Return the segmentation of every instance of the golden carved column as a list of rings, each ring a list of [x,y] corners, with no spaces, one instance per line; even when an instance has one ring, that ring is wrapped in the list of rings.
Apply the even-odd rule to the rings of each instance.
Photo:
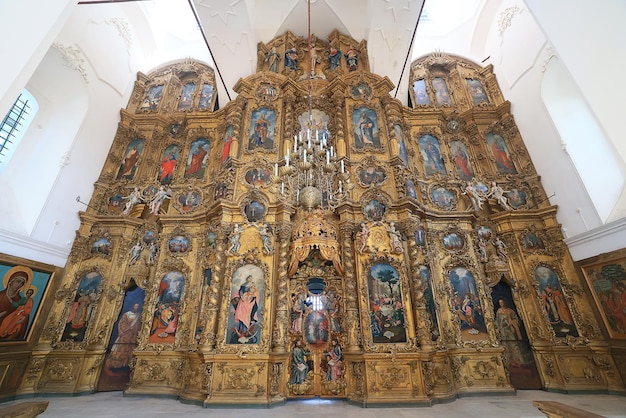
[[[344,223],[340,225],[341,246],[342,244],[344,274],[346,309],[347,341],[348,346],[345,351],[352,352],[359,352],[360,348],[359,344],[360,340],[360,326],[357,302],[357,290],[355,274],[355,266],[352,248],[352,238],[353,226],[349,223]]]
[[[278,273],[275,285],[275,314],[273,332],[273,350],[277,353],[285,353],[286,349],[287,327],[289,322],[288,291],[288,285],[289,278],[288,274],[289,262],[289,248],[291,232],[291,226],[288,222],[283,222],[276,227],[277,235],[280,241]]]
[[[335,134],[335,141],[337,156],[338,158],[342,158],[346,156],[347,148],[344,136],[344,129],[345,131],[343,114],[344,106],[344,97],[338,94],[333,100],[335,117],[334,119],[336,131]]]
[[[290,145],[294,145],[292,141],[294,136],[294,116],[293,114],[295,97],[294,96],[293,88],[291,87],[285,89],[283,100],[284,124],[283,129],[283,138],[289,139],[289,145],[285,144],[282,151],[283,155],[286,151],[285,146],[291,148]]]
[[[217,246],[216,250],[215,263],[213,267],[211,285],[208,290],[207,302],[204,311],[205,312],[204,319],[205,328],[201,340],[199,349],[203,352],[212,352],[215,347],[217,332],[216,328],[221,297],[220,292],[224,278],[224,266],[226,257],[225,236],[225,228],[217,228]]]
[[[419,220],[412,220],[404,223],[404,228],[407,238],[407,242],[410,264],[408,271],[411,279],[411,289],[413,312],[417,337],[422,350],[428,351],[433,349],[431,334],[430,330],[432,320],[426,307],[426,302],[424,298],[424,294],[425,286],[422,282],[419,267],[420,263],[419,256],[419,251],[414,238],[415,234],[419,227]]]
[[[233,140],[230,147],[229,155],[231,159],[237,159],[239,152],[239,135],[241,128],[241,122],[243,119],[243,109],[246,103],[238,97],[235,101],[236,105],[231,106],[227,108],[226,125],[233,125]]]

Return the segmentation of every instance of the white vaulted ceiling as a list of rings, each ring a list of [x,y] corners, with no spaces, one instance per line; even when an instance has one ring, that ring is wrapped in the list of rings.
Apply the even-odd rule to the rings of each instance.
[[[299,36],[308,37],[308,0],[236,0],[232,1],[210,0],[195,0],[194,5],[216,64],[232,99],[234,93],[232,87],[240,77],[246,77],[256,71],[257,57],[257,43],[266,43],[289,30]],[[371,71],[390,78],[394,84],[398,84],[409,54],[412,39],[424,0],[310,0],[311,33],[323,39],[336,29],[358,41],[367,40]]]

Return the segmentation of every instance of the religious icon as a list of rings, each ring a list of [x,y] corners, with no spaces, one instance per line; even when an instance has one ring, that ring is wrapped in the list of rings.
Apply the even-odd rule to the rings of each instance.
[[[213,84],[204,83],[201,92],[201,96],[198,105],[198,109],[209,109],[212,102],[214,88]]]
[[[438,139],[430,134],[426,134],[419,138],[419,144],[424,163],[424,168],[427,175],[432,175],[437,173],[446,174],[446,172],[442,156]]]
[[[191,190],[186,191],[188,192],[182,193],[178,196],[178,201],[181,205],[181,209],[185,212],[191,212],[201,203],[202,199],[201,195],[197,191]]]
[[[221,157],[221,163],[223,164],[230,159],[230,151],[231,145],[233,141],[234,131],[234,127],[230,124],[226,129],[224,134],[223,141],[223,147]]]
[[[413,88],[415,100],[415,105],[430,105],[430,100],[426,91],[426,85],[424,79],[420,79],[413,82]]]
[[[140,158],[143,151],[144,145],[144,140],[140,139],[135,139],[129,143],[127,147],[121,164],[116,178],[119,179],[132,180],[135,174],[137,168],[137,164]]]
[[[367,146],[372,146],[379,149],[381,146],[379,136],[379,130],[377,116],[375,111],[366,107],[359,107],[353,111],[352,117],[353,127],[353,135],[356,148],[363,148]]]
[[[156,110],[160,101],[164,86],[165,85],[158,85],[156,86],[151,86],[148,90],[144,99],[140,107],[141,110],[153,111]]]
[[[451,100],[447,85],[444,79],[439,77],[435,77],[432,81],[433,89],[435,92],[436,99],[438,105],[449,105],[452,103]]]
[[[247,171],[244,176],[246,182],[250,185],[254,187],[258,187],[265,186],[269,185],[270,181],[271,174],[268,169],[260,168],[254,168]]]
[[[450,209],[456,201],[456,197],[453,192],[449,191],[449,190],[442,187],[435,187],[431,192],[431,199],[436,205],[446,209]]]
[[[452,155],[453,160],[458,174],[461,179],[467,181],[471,181],[475,175],[470,161],[468,156],[467,149],[464,143],[458,140],[452,140],[450,144]]]
[[[483,309],[478,295],[474,276],[470,271],[462,267],[456,267],[450,272],[449,279],[453,289],[452,297],[455,311],[460,321],[460,328],[462,340],[475,340],[488,338]]]
[[[188,251],[189,244],[189,240],[185,237],[180,235],[178,235],[171,238],[168,243],[168,247],[170,252],[177,253],[183,253]]]
[[[111,245],[111,241],[107,238],[103,237],[98,239],[92,244],[92,248],[91,252],[93,253],[97,253],[106,255],[110,255]]]
[[[392,130],[392,137],[397,141],[398,147],[399,155],[405,165],[408,165],[408,157],[405,140],[404,135],[402,128],[399,124],[394,124]]]
[[[487,143],[490,148],[494,158],[496,165],[499,174],[515,174],[517,171],[510,157],[509,150],[504,140],[499,134],[489,133],[486,136]]]
[[[202,179],[204,177],[210,144],[209,140],[202,138],[198,138],[191,143],[184,177],[189,178],[193,177]]]
[[[463,248],[464,246],[464,240],[459,234],[455,233],[453,233],[446,235],[443,239],[443,246],[448,250],[458,250]]]
[[[508,204],[512,207],[516,209],[526,204],[527,203],[526,198],[526,193],[520,189],[514,188],[509,191],[505,193],[508,199]]]
[[[368,282],[371,328],[372,341],[375,343],[397,343],[406,341],[406,335],[402,293],[399,274],[393,266],[385,263],[379,263],[372,266],[369,271],[368,278]]]
[[[274,146],[274,132],[276,121],[276,116],[275,112],[264,107],[263,107],[252,112],[251,118],[249,142],[249,149],[253,149],[257,147],[261,147],[267,149],[272,149]]]
[[[359,179],[362,184],[366,186],[373,185],[380,185],[385,181],[386,177],[385,171],[381,167],[377,166],[369,166],[362,170],[359,171]]]
[[[4,312],[0,317],[0,342],[13,341],[27,341],[30,332],[37,316],[42,300],[51,277],[51,273],[36,270],[24,265],[16,265],[0,263],[0,277],[3,277],[3,285],[0,289],[0,312]]]
[[[264,315],[264,288],[263,271],[257,265],[247,264],[238,268],[233,274],[231,286],[230,313],[228,321],[227,344],[258,344],[260,340],[261,323]]]
[[[173,343],[175,339],[180,312],[180,307],[185,284],[185,280],[183,274],[178,271],[172,271],[165,274],[160,282],[150,330],[150,334],[148,341],[154,343]]]
[[[196,86],[195,82],[187,82],[182,88],[177,110],[187,110],[192,107],[193,95]]]
[[[100,389],[104,388],[112,390],[118,389],[119,385],[126,386],[130,377],[130,365],[134,357],[134,350],[137,343],[137,338],[141,329],[143,305],[145,294],[144,290],[135,285],[134,287],[126,291],[121,311],[111,333],[107,353],[98,386]]]
[[[416,199],[417,197],[416,189],[415,185],[413,181],[409,179],[407,179],[405,183],[406,195],[412,199]]]
[[[524,250],[530,250],[545,249],[545,245],[543,241],[540,237],[533,233],[529,233],[523,237],[522,242]]]
[[[472,98],[474,104],[489,103],[487,95],[484,88],[483,88],[482,84],[479,80],[467,78],[466,82],[470,91]]]
[[[547,315],[549,321],[557,337],[566,337],[570,335],[574,337],[579,337],[573,318],[557,276],[553,270],[545,266],[538,266],[535,270],[534,275],[539,285],[538,290],[541,299],[542,305]]]
[[[98,272],[91,272],[82,276],[78,283],[77,289],[68,315],[66,319],[66,325],[62,336],[61,341],[74,341],[79,342],[84,340],[86,329],[93,314],[94,304],[98,297],[98,291],[102,278]]]
[[[386,210],[385,205],[379,201],[374,199],[366,204],[364,210],[367,217],[371,220],[376,221],[380,221],[384,215]]]
[[[177,145],[169,145],[165,150],[162,157],[161,162],[161,169],[158,178],[161,184],[168,184],[172,182],[174,174],[174,170],[176,166],[180,151],[180,147]]]

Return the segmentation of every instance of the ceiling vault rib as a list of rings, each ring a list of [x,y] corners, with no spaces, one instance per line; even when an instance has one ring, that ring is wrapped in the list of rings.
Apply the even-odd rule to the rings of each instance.
[[[410,43],[407,52],[398,82],[396,83],[396,87],[394,95],[394,98],[397,98],[397,94],[401,85],[401,81],[403,77],[406,66],[410,56],[412,53],[412,49],[415,38],[416,33],[424,7],[426,0],[423,0],[414,28]]]

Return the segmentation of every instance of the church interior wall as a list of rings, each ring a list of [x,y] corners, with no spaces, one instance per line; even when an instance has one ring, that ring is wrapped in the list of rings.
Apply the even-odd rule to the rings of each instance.
[[[293,54],[293,61],[258,63],[256,73],[236,83],[237,99],[215,112],[215,74],[211,68],[190,59],[139,75],[86,210],[80,213],[81,222],[67,265],[47,300],[48,316],[37,323],[29,354],[20,354],[25,376],[17,387],[12,379],[5,384],[19,397],[43,393],[83,393],[122,387],[130,395],[175,396],[207,407],[243,403],[260,407],[311,396],[346,398],[361,405],[430,404],[458,396],[485,393],[512,393],[515,387],[541,387],[548,390],[624,392],[609,343],[605,342],[556,220],[557,207],[551,206],[491,66],[482,67],[465,59],[436,52],[411,64],[411,108],[388,96],[393,87],[389,80],[369,72],[366,45],[336,32],[315,42],[327,51],[360,49],[342,60],[314,60],[306,49],[306,40],[289,32],[259,47],[259,55]],[[6,316],[5,337],[20,340],[21,327],[9,328],[13,317]],[[13,275],[5,273],[6,289],[16,298]],[[306,126],[316,126],[314,137]]]
[[[595,213],[594,206],[567,155],[561,148],[559,135],[548,115],[542,108],[540,89],[544,68],[552,60],[563,60],[589,101],[616,147],[621,147],[614,138],[616,119],[609,117],[618,107],[606,108],[617,99],[608,100],[591,93],[605,91],[610,77],[597,77],[596,73],[577,73],[572,68],[590,67],[573,56],[579,47],[566,46],[559,34],[548,30],[545,16],[550,16],[555,10],[538,10],[544,6],[525,1],[540,27],[551,38],[533,43],[537,49],[527,54],[525,62],[520,62],[520,55],[512,56],[510,51],[527,45],[519,35],[523,30],[505,32],[504,41],[498,34],[499,27],[493,22],[488,42],[492,47],[479,48],[472,44],[468,46],[474,53],[460,54],[479,62],[488,55],[497,81],[502,96],[510,101],[510,112],[518,129],[517,138],[524,143],[543,189],[537,196],[547,197],[556,191],[549,203],[558,206],[553,219],[552,211],[532,215],[528,221],[503,216],[497,220],[498,229],[516,249],[509,248],[512,254],[525,254],[518,241],[523,231],[546,231],[553,237],[563,234],[570,251],[561,244],[554,244],[558,254],[564,257],[564,266],[556,266],[553,253],[538,251],[522,263],[511,262],[515,274],[502,280],[515,288],[515,303],[519,305],[519,314],[531,333],[543,388],[553,390],[590,390],[623,392],[622,380],[626,373],[626,347],[620,339],[611,336],[581,270],[585,266],[607,258],[620,258],[623,245],[626,226],[622,218],[605,225]],[[42,192],[42,202],[36,205],[26,200],[15,207],[27,206],[23,213],[11,215],[17,223],[30,225],[19,230],[11,223],[2,226],[3,251],[11,255],[7,261],[21,264],[50,263],[43,268],[55,270],[54,266],[66,266],[64,273],[58,272],[41,309],[51,312],[53,320],[60,321],[73,286],[87,272],[94,269],[105,278],[121,274],[102,299],[120,311],[131,274],[122,273],[127,266],[126,255],[132,243],[126,236],[143,231],[141,218],[124,222],[110,219],[109,235],[100,235],[103,222],[93,210],[71,204],[79,193],[84,202],[95,202],[102,198],[101,168],[117,158],[122,151],[120,128],[158,139],[164,146],[168,121],[121,114],[121,122],[117,110],[138,99],[135,75],[140,60],[134,58],[139,44],[132,44],[130,57],[123,68],[110,73],[99,69],[104,60],[94,68],[87,61],[88,93],[89,100],[85,117],[73,113],[79,126],[75,134],[67,135],[63,154],[68,155],[68,164],[56,155],[50,162],[53,166],[61,159],[60,168],[48,190]],[[148,346],[146,341],[136,356],[140,371],[135,375],[130,393],[178,396],[183,389],[191,400],[208,405],[232,402],[242,379],[251,375],[254,389],[261,393],[267,403],[279,402],[305,388],[284,390],[290,377],[290,365],[287,353],[292,348],[285,341],[283,352],[274,350],[247,354],[248,359],[240,360],[240,354],[233,350],[220,353],[200,349],[182,357],[175,351],[180,348],[193,346],[195,335],[192,329],[199,323],[201,314],[191,312],[193,304],[212,305],[200,296],[208,289],[202,285],[203,272],[211,266],[204,256],[223,264],[212,271],[217,277],[221,277],[224,290],[214,291],[208,295],[228,293],[226,278],[237,270],[232,258],[207,250],[204,236],[194,225],[218,230],[220,251],[226,251],[224,243],[230,231],[201,217],[190,216],[186,221],[181,217],[182,203],[170,201],[168,210],[172,216],[164,215],[165,224],[159,235],[162,243],[188,233],[195,255],[187,258],[169,252],[170,260],[164,261],[157,267],[146,266],[152,279],[169,271],[183,271],[189,281],[189,293],[185,297],[186,309],[179,333],[185,337],[173,347]],[[344,345],[346,382],[350,397],[365,405],[389,403],[398,398],[394,394],[413,403],[425,402],[484,391],[511,391],[508,374],[503,363],[488,369],[493,357],[501,357],[501,347],[489,348],[477,362],[468,362],[467,358],[475,355],[474,346],[462,345],[447,351],[425,354],[416,350],[402,358],[396,372],[407,375],[405,388],[395,387],[389,392],[379,388],[394,384],[383,377],[392,369],[376,349],[366,353],[350,352]],[[104,360],[105,347],[115,318],[98,313],[98,332],[92,331],[88,347],[63,344],[53,336],[54,328],[41,315],[33,326],[28,344],[4,344],[0,365],[10,372],[0,386],[9,396],[29,396],[38,392],[80,393],[93,391]],[[567,278],[565,286],[569,304],[579,313],[593,312],[592,319],[579,331],[592,336],[592,343],[581,343],[582,339],[542,340],[541,332],[550,334],[550,328],[534,327],[543,320],[541,307],[533,288],[515,287],[515,279],[532,287],[533,269],[544,265]],[[240,136],[249,128],[251,115],[238,109],[245,98],[237,98],[215,114],[215,119],[210,121],[188,117],[189,128],[198,130],[217,143],[222,140],[225,126],[222,121],[242,120],[237,128]],[[244,186],[234,185],[228,191],[232,197],[239,194],[239,200],[208,212],[207,218],[220,219],[230,226],[241,218]],[[79,262],[69,254],[72,248],[91,253],[95,237],[111,237],[118,246],[108,258],[92,258]],[[19,85],[41,86],[55,78],[45,57],[28,83],[16,75],[15,82],[3,91],[2,105]],[[403,127],[410,127],[425,122],[400,106],[384,102],[376,110],[391,120],[400,113],[405,120]],[[407,217],[402,225],[407,255],[412,267],[419,268],[426,259],[418,259],[419,249],[411,247]],[[438,240],[451,227],[447,221],[426,217],[431,240]],[[440,259],[443,267],[432,273],[440,286],[448,286],[446,278],[459,265]],[[73,32],[89,18],[85,13],[72,22],[56,39],[70,44]],[[442,306],[441,317],[454,323],[455,318],[445,291],[434,296]],[[204,319],[215,314],[222,325],[227,318],[227,302],[222,298],[220,307],[212,307],[204,313]],[[212,383],[229,386],[235,391],[209,401],[207,394]],[[78,211],[77,207],[86,211],[73,222],[55,223],[60,211]],[[27,181],[21,187],[17,181],[10,183],[17,203],[32,189]],[[464,218],[455,227],[464,237],[470,238],[469,231],[477,225]],[[444,125],[434,115],[430,127],[423,132],[446,134]],[[424,313],[416,311],[407,323],[413,327],[411,338],[418,338],[421,331],[414,321]],[[268,299],[267,306],[283,315],[290,315],[275,299]],[[289,214],[276,211],[268,220],[277,224],[289,218]],[[156,288],[137,283],[146,288],[150,304],[156,300]],[[280,261],[262,256],[258,258],[273,270]],[[605,46],[593,52],[607,55],[613,54],[611,45],[597,41]],[[15,159],[15,166],[28,167],[28,158],[23,154]],[[372,386],[360,386],[359,382],[370,380],[375,373],[382,375]],[[216,180],[203,193],[209,200],[218,186]],[[512,24],[535,25],[535,21],[520,20],[520,16],[513,16]],[[481,285],[483,304],[488,300],[489,285]],[[351,208],[350,217],[355,221],[364,215]],[[518,3],[503,1],[499,12]],[[218,147],[211,147],[211,159],[219,158]],[[496,373],[497,377],[475,378],[481,373]],[[478,123],[478,130],[484,134],[490,125]],[[256,81],[250,79],[240,88],[252,88]],[[22,64],[26,74],[33,64],[24,60]],[[419,147],[414,147],[412,157],[419,161]],[[412,305],[415,289],[411,288],[407,301]],[[454,329],[442,326],[439,332],[451,334]],[[485,274],[469,268],[484,281],[488,278]],[[75,380],[69,386],[61,381],[68,376]],[[491,341],[497,341],[495,330],[489,329]],[[43,27],[40,40],[51,36]],[[275,283],[281,275],[268,277],[269,283]],[[404,283],[410,289],[410,269]],[[71,360],[78,347],[80,360]],[[365,262],[359,255],[354,255],[352,261]],[[399,182],[392,184],[396,191],[403,188]],[[598,29],[592,36],[602,37],[603,31]],[[33,45],[33,60],[37,57],[37,46]],[[57,346],[52,350],[49,343],[56,339]],[[53,377],[49,372],[54,369],[61,373]],[[168,368],[174,369],[174,375],[162,371]],[[524,10],[521,17],[528,18],[529,10]],[[466,209],[472,204],[462,197]],[[402,221],[402,210],[398,209],[398,221]],[[553,24],[554,30],[563,29],[560,24]],[[93,30],[94,37],[103,28],[99,27]],[[619,65],[620,56],[609,65]],[[263,161],[270,171],[272,167],[270,161]],[[273,202],[268,206],[273,212],[277,203]],[[350,336],[340,342],[348,346]],[[476,259],[478,248],[470,251]],[[17,369],[7,369],[13,361]],[[27,216],[29,220],[20,220],[18,216]],[[394,350],[383,355],[395,356]],[[540,202],[539,207],[545,207],[548,202]],[[404,85],[400,91],[411,91]],[[152,350],[161,353],[157,359]],[[44,369],[48,377],[41,379]],[[447,336],[448,343],[456,338]],[[145,72],[150,75],[156,67]],[[63,4],[55,4],[61,11]],[[160,158],[153,154],[153,162]],[[360,278],[364,270],[355,274]],[[115,294],[109,290],[120,288]],[[276,247],[280,243],[276,234]],[[347,119],[350,111],[344,110]]]

